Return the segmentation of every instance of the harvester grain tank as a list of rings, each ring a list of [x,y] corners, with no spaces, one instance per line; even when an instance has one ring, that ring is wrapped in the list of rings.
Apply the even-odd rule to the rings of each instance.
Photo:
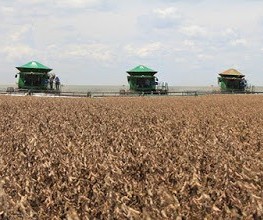
[[[219,74],[218,81],[221,91],[245,91],[247,87],[247,82],[244,75],[235,69],[230,69]]]
[[[168,84],[166,83],[158,83],[158,78],[154,75],[158,72],[145,66],[141,65],[140,65],[126,72],[130,75],[127,77],[130,88],[130,91],[139,93],[152,94],[167,94],[168,92]]]
[[[32,61],[20,67],[15,67],[20,71],[17,75],[16,73],[16,78],[18,78],[18,88],[21,89],[40,90],[47,90],[48,88],[48,81],[50,76],[49,73],[52,69],[47,67],[40,63],[36,61]]]

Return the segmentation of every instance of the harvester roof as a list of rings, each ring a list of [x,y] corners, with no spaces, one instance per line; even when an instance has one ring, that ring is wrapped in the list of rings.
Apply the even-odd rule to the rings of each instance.
[[[153,75],[157,73],[157,71],[151,69],[143,65],[140,65],[126,72],[129,73],[131,75]]]
[[[245,76],[246,75],[244,75],[235,69],[231,69],[227,70],[221,73],[218,74],[221,76],[231,76],[229,77],[233,76],[231,77],[241,78]]]
[[[32,61],[19,67],[15,67],[20,71],[23,72],[40,72],[47,73],[51,71],[52,69],[48,67],[47,67],[40,63],[36,61]]]

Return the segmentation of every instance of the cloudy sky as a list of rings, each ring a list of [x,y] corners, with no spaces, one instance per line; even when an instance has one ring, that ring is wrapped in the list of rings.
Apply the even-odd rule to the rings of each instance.
[[[200,86],[217,85],[217,74],[229,68],[236,68],[247,76],[249,83],[256,85],[263,85],[263,1],[259,0],[121,0],[1,0],[0,13],[0,66],[0,84],[15,83],[14,75],[17,71],[14,67],[22,65],[32,60],[36,60],[53,69],[53,72],[59,75],[63,84],[84,85],[120,85],[127,84],[126,71],[140,64],[145,65],[158,71],[159,81],[166,81],[171,85]]]

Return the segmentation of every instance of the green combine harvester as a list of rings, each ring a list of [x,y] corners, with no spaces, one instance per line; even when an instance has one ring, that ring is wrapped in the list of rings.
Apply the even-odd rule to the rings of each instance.
[[[238,71],[234,69],[230,69],[228,70],[223,72],[219,74],[218,81],[221,91],[232,92],[242,92],[246,90],[247,86],[247,80],[245,79],[245,75],[242,74]]]
[[[138,93],[143,94],[167,94],[168,92],[168,84],[166,83],[158,83],[158,78],[154,75],[158,72],[145,66],[141,65],[138,66],[126,72],[130,75],[127,77],[130,88],[130,92]]]
[[[52,69],[47,67],[40,63],[36,61],[32,61],[20,67],[16,67],[20,72],[16,74],[16,78],[18,78],[18,89],[37,90],[48,90],[48,84],[50,76],[49,73]]]

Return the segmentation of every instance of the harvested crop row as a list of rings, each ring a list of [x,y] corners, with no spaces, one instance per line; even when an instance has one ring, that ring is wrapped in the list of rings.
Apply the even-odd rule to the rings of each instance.
[[[87,219],[91,218],[106,219],[122,219],[126,218],[135,219],[171,219],[232,218],[259,219],[263,214],[263,100],[261,96],[215,96],[179,98],[170,97],[152,98],[143,97],[135,98],[74,99],[0,96],[0,214],[2,218],[11,219]]]

